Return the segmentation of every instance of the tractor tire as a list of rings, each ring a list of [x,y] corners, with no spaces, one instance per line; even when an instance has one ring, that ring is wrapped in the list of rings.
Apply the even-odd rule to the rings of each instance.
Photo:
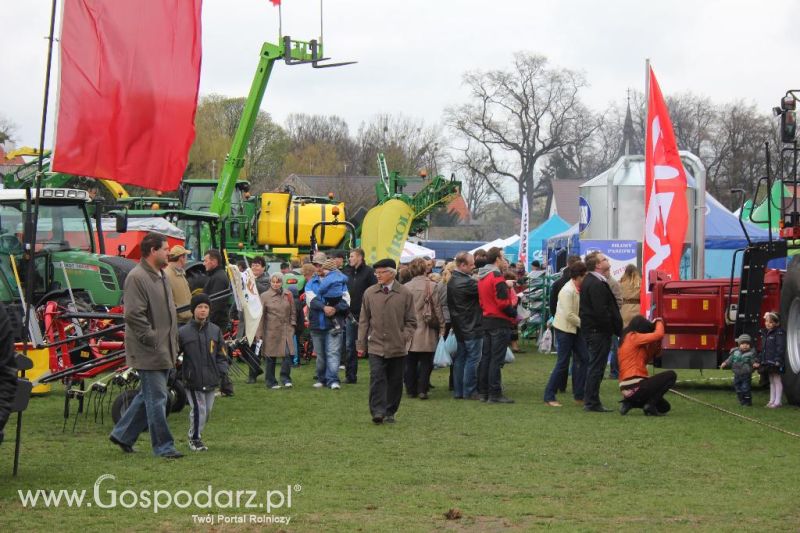
[[[138,394],[139,390],[137,389],[128,389],[116,396],[111,408],[111,415],[115,426],[128,408],[134,397]]]
[[[187,404],[187,395],[182,383],[180,381],[176,381],[168,386],[167,407],[166,415],[168,416],[173,413],[182,411]],[[139,393],[139,388],[126,390],[118,395],[114,401],[111,408],[111,413],[114,424],[118,423],[122,416],[128,408],[134,397]]]
[[[179,379],[176,379],[168,385],[168,404],[169,408],[168,413],[176,413],[182,411],[188,402],[187,393],[183,384]]]
[[[794,256],[787,267],[781,290],[781,323],[786,332],[787,343],[786,360],[784,364],[785,372],[782,377],[784,390],[789,404],[800,405],[800,256]]]

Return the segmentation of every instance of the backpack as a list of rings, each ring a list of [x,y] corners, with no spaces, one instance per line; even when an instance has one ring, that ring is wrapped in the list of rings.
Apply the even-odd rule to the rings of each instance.
[[[430,280],[425,280],[426,285],[425,292],[425,296],[423,314],[423,321],[429,328],[438,330],[441,326],[434,310],[434,297],[430,288],[431,284]]]

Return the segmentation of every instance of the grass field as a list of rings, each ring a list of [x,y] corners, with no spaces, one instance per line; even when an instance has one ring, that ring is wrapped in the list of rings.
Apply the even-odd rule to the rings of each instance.
[[[152,457],[146,433],[135,454],[126,455],[106,440],[111,426],[80,418],[76,431],[62,433],[62,394],[58,386],[50,396],[33,399],[24,419],[23,450],[19,477],[11,478],[14,420],[6,429],[7,441],[0,449],[0,531],[171,531],[175,530],[398,531],[464,530],[479,531],[554,529],[574,531],[615,530],[796,531],[800,525],[800,440],[671,395],[673,411],[665,418],[644,417],[639,409],[622,418],[618,413],[585,413],[562,393],[563,408],[548,408],[542,402],[542,391],[555,357],[528,353],[504,369],[504,383],[515,405],[493,405],[449,399],[446,370],[434,371],[432,399],[425,401],[404,398],[394,426],[373,426],[367,408],[368,376],[366,362],[361,363],[359,383],[336,391],[312,389],[312,365],[293,370],[295,389],[274,391],[236,379],[236,397],[219,399],[204,437],[210,452],[189,453],[186,441],[187,411],[170,416],[170,426],[186,458],[174,462]],[[154,514],[153,509],[87,507],[23,508],[18,489],[85,489],[90,503],[97,478],[105,474],[115,475],[100,485],[101,504],[109,505],[112,490],[130,506],[134,494],[141,505],[143,491],[222,491],[252,490],[258,493],[257,503],[267,501],[267,491],[292,491],[292,506],[275,509],[270,514],[291,517],[289,525],[219,524],[217,514],[231,517],[264,516],[266,509],[231,508],[217,509],[168,507]],[[769,390],[756,389],[753,408],[738,407],[734,393],[725,387],[684,387],[680,389],[700,399],[792,431],[799,431],[797,408],[765,409]],[[617,405],[616,383],[605,379],[600,396],[609,407]],[[681,371],[678,379],[729,377],[730,373]],[[195,523],[194,515],[214,515],[214,525]],[[460,519],[444,518],[451,508],[460,511]]]

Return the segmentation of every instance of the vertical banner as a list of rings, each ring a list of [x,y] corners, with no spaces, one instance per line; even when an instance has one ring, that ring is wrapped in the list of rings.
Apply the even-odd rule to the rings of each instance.
[[[194,120],[199,86],[201,57],[201,0],[69,0],[64,3],[61,43],[61,68],[55,144],[51,167],[54,171],[106,179],[162,191],[176,190],[187,164],[189,151],[195,136]]]
[[[667,108],[652,68],[648,68],[649,82],[648,109],[646,128],[645,159],[645,223],[643,243],[643,278],[641,298],[641,314],[648,316],[651,305],[648,279],[650,271],[661,270],[666,272],[674,279],[680,279],[680,264],[689,216],[686,199],[687,180],[679,154]]]
[[[521,199],[521,215],[519,235],[520,235],[519,250],[517,261],[517,264],[524,267],[526,272],[528,271],[529,225],[529,213],[527,197],[524,193]]]

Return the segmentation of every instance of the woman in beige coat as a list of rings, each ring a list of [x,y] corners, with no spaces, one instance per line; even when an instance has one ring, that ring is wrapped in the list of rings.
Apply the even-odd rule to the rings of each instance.
[[[295,303],[291,293],[283,288],[283,277],[281,273],[271,274],[269,289],[260,295],[263,308],[261,320],[256,337],[256,341],[262,340],[261,353],[266,361],[266,387],[272,389],[281,389],[275,378],[276,359],[281,359],[281,365],[280,376],[283,386],[291,389],[292,385],[290,374],[291,366],[291,356],[295,355],[294,331],[296,323]]]
[[[412,293],[417,321],[415,332],[406,358],[405,377],[406,390],[409,397],[418,397],[422,399],[427,399],[430,386],[430,375],[433,365],[433,357],[440,337],[444,332],[445,323],[439,298],[437,297],[436,284],[427,277],[427,266],[424,259],[420,258],[414,260],[407,266],[412,279],[404,285]],[[426,300],[430,301],[433,308],[433,314],[438,321],[438,328],[431,327],[424,320],[427,305]]]
[[[623,322],[623,328],[627,327],[633,317],[640,314],[640,303],[641,275],[634,264],[627,265],[624,273],[619,282],[622,290],[622,305],[620,309]]]

